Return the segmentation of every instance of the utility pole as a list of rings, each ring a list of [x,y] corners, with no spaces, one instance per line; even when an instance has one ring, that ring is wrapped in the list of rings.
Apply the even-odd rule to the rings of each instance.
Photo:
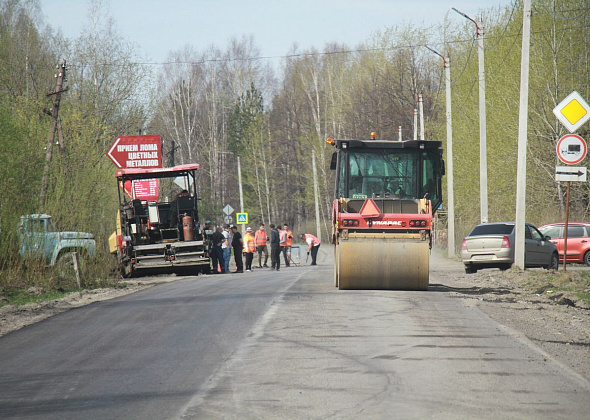
[[[453,10],[475,24],[476,28],[476,38],[478,42],[478,60],[479,98],[479,123],[480,145],[480,207],[481,223],[488,223],[488,202],[487,145],[486,103],[485,90],[484,30],[482,21],[478,22],[462,12],[453,7]]]
[[[240,206],[240,213],[244,213],[244,206],[243,193],[242,182],[241,169],[240,158],[238,155],[237,160],[238,179],[239,185]],[[246,225],[242,224],[242,235],[246,234],[245,233],[245,226]]]
[[[417,140],[418,138],[418,112],[417,108],[414,108],[414,114],[413,112],[414,121],[413,140]]]
[[[515,258],[514,262],[516,266],[524,270],[525,268],[525,239],[526,217],[526,176],[527,154],[528,112],[528,93],[529,73],[530,39],[531,0],[524,0],[523,15],[523,27],[521,61],[520,101],[519,114],[518,147],[517,172],[516,209],[515,234]]]
[[[319,193],[317,175],[316,166],[315,151],[312,151],[312,163],[313,171],[314,189],[315,201],[316,223],[317,237],[321,242],[321,226],[320,222],[319,201]]]
[[[59,109],[61,97],[61,93],[66,91],[67,89],[63,89],[63,85],[65,77],[66,67],[66,62],[64,58],[57,67],[59,73],[56,75],[57,81],[55,92],[47,95],[48,96],[55,95],[54,103],[51,112],[52,120],[49,138],[48,141],[46,153],[46,160],[43,173],[41,197],[41,212],[44,212],[47,201],[47,195],[50,165],[52,160],[52,150],[55,139],[55,134],[57,129],[60,125],[59,120]]]
[[[425,140],[424,116],[423,102],[423,98],[422,94],[419,94],[419,103],[420,123],[420,140]]]
[[[436,51],[427,46],[425,47],[443,59],[443,65],[445,70],[446,92],[446,108],[447,130],[447,188],[448,214],[447,218],[448,230],[447,238],[448,242],[448,257],[451,257],[455,255],[455,227],[454,204],[453,156],[452,133],[451,91],[450,64],[450,60],[447,56],[446,58]]]
[[[443,58],[445,67],[446,91],[447,136],[447,164],[448,168],[447,181],[448,209],[448,257],[453,257],[455,254],[455,227],[454,204],[453,158],[452,131],[451,91],[450,62],[448,55],[446,59]]]

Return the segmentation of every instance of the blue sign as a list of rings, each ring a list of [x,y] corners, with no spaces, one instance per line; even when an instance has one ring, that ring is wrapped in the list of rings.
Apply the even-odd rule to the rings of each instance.
[[[237,220],[237,224],[247,224],[248,222],[248,213],[238,213],[236,214]]]

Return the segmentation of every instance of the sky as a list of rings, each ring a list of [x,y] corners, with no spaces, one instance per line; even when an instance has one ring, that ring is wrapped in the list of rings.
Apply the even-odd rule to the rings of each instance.
[[[288,54],[295,42],[301,50],[315,47],[321,50],[328,42],[338,42],[352,48],[367,40],[374,31],[410,22],[418,26],[428,26],[442,23],[448,12],[450,18],[460,20],[465,19],[451,10],[453,6],[474,19],[483,9],[511,4],[512,0],[299,0],[292,1],[274,0],[102,0],[108,15],[115,19],[117,32],[128,40],[138,45],[141,55],[154,62],[165,62],[169,52],[181,50],[187,45],[192,45],[196,51],[205,51],[211,44],[223,50],[232,37],[252,36],[263,57],[280,57]],[[40,0],[45,22],[68,38],[78,37],[88,21],[89,0]]]

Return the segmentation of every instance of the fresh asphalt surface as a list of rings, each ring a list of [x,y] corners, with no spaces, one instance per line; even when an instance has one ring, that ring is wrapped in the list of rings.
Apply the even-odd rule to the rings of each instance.
[[[521,419],[590,418],[590,384],[552,360],[534,346],[486,316],[476,308],[446,294],[440,280],[462,270],[462,264],[431,258],[431,288],[428,292],[340,291],[333,287],[331,248],[323,245],[317,267],[304,266],[284,268],[278,273],[265,269],[243,274],[187,277],[126,296],[69,311],[0,338],[0,418],[5,419],[313,419],[339,418],[362,419],[464,419]]]

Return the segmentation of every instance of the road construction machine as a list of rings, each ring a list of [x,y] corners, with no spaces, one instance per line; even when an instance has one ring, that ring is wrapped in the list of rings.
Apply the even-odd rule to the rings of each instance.
[[[337,150],[332,154],[331,169],[336,171],[335,194],[332,216],[332,242],[335,246],[335,261],[334,276],[335,286],[341,289],[414,290],[427,290],[429,282],[429,259],[433,236],[433,218],[442,201],[441,182],[444,171],[441,142],[421,140],[377,140],[375,134],[371,132],[371,138],[362,140],[326,140]]]
[[[199,164],[188,164],[173,167],[142,169],[130,168],[116,170],[119,198],[119,207],[116,232],[110,238],[110,252],[116,255],[119,270],[124,278],[148,271],[162,271],[191,274],[208,273],[210,269],[207,241],[199,223],[197,186],[196,185],[196,173],[199,168]]]

